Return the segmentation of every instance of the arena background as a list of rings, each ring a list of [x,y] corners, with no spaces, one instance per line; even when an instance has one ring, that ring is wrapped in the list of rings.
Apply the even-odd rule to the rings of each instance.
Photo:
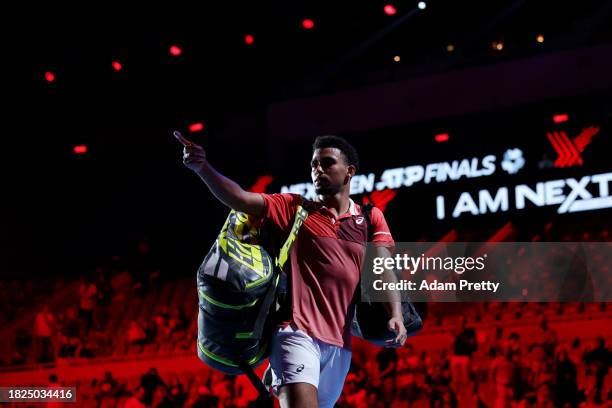
[[[1,152],[3,223],[0,235],[0,385],[58,384],[78,386],[78,406],[124,406],[129,399],[157,406],[247,406],[255,392],[244,379],[225,378],[201,364],[195,355],[195,270],[211,245],[228,212],[182,164],[180,147],[170,134],[175,128],[205,147],[211,164],[246,188],[265,192],[302,191],[308,181],[312,139],[320,134],[345,136],[360,151],[360,175],[374,174],[374,187],[352,197],[382,207],[396,241],[610,241],[611,207],[603,199],[590,211],[559,213],[560,204],[516,208],[511,195],[508,210],[451,216],[459,195],[467,191],[478,206],[479,191],[527,185],[612,172],[610,159],[612,108],[611,2],[571,3],[507,1],[492,4],[429,2],[421,10],[416,2],[373,2],[366,4],[311,2],[130,8],[110,5],[96,9],[67,10],[55,5],[14,12],[16,27],[7,46],[5,129]],[[603,404],[610,400],[610,308],[608,303],[483,304],[420,305],[426,315],[425,330],[397,353],[380,350],[356,340],[354,365],[339,406],[427,406],[430,402],[463,406],[551,405]],[[492,175],[375,188],[386,170],[438,163],[480,159],[495,155],[495,170]],[[454,345],[460,315],[476,330],[477,346],[464,379],[458,371]],[[514,175],[500,165],[509,149],[511,157]],[[165,385],[156,386],[156,375],[140,378],[155,366]],[[445,197],[445,217],[438,217],[437,196]],[[43,325],[43,306],[49,309],[55,323]],[[594,182],[588,188],[592,196],[605,198]],[[306,30],[303,19],[311,19],[315,27]],[[572,364],[560,360],[565,349]],[[116,380],[103,379],[108,370]]]

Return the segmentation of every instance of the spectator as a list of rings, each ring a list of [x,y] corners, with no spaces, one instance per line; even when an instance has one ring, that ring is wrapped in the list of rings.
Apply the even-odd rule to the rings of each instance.
[[[384,405],[384,400],[382,397],[382,393],[379,389],[375,388],[369,388],[368,390],[368,394],[367,398],[368,404],[366,405],[370,408],[386,408],[385,403]]]
[[[96,277],[97,299],[96,303],[97,303],[94,313],[93,319],[95,327],[105,327],[108,323],[110,319],[110,308],[113,295],[113,290],[109,282],[105,269],[99,266],[96,270]]]
[[[178,379],[179,378],[174,377],[170,382],[167,388],[161,387],[158,389],[166,390],[163,397],[162,401],[157,405],[157,408],[180,408],[184,405],[186,398],[186,394],[184,391],[183,386]]]
[[[212,393],[219,398],[219,402],[221,406],[225,406],[230,405],[233,398],[233,376],[225,375],[218,380],[212,383]]]
[[[104,378],[100,382],[100,387],[103,392],[116,396],[116,395],[119,390],[119,385],[117,381],[113,376],[111,371],[106,371],[104,374]]]
[[[147,293],[151,289],[158,290],[161,283],[161,273],[158,266],[158,262],[155,257],[150,248],[150,244],[146,238],[142,238],[138,240],[136,247],[136,252],[128,261],[128,268],[132,273],[134,280],[134,287],[136,294],[142,296]]]
[[[98,290],[91,276],[87,275],[84,280],[84,281],[80,286],[78,291],[80,300],[79,301],[79,317],[85,321],[87,331],[93,326],[93,315],[97,302]]]
[[[517,377],[518,367],[512,359],[512,355],[511,350],[507,349],[502,352],[496,353],[497,355],[491,364],[491,377],[492,385],[495,391],[495,408],[509,408],[514,398],[514,389],[517,383]]]
[[[53,347],[52,340],[56,327],[56,320],[52,313],[49,310],[47,305],[43,305],[40,311],[36,315],[34,321],[33,334],[33,356],[37,362],[45,363],[53,360]]]
[[[537,346],[541,346],[545,353],[547,357],[552,358],[554,357],[554,353],[557,347],[557,336],[556,332],[549,328],[548,321],[544,315],[540,317],[539,325],[532,337],[534,340],[531,345],[532,347]]]
[[[349,373],[346,379],[344,392],[345,396],[343,399],[343,406],[347,408],[368,408],[369,406],[367,399],[367,395],[365,387],[361,386],[358,382],[358,377],[353,373]]]
[[[493,336],[487,336],[486,342],[484,347],[488,356],[494,358],[498,351],[499,346],[504,342],[503,336],[504,332],[501,324],[497,323]]]
[[[171,310],[168,324],[172,334],[185,332],[188,328],[188,320],[185,314],[183,307],[177,307]]]
[[[391,377],[395,378],[397,369],[397,351],[393,348],[382,348],[378,353],[376,359],[378,364],[378,368],[380,379],[384,381],[387,377]]]
[[[522,345],[520,340],[520,336],[517,332],[513,332],[509,335],[508,340],[508,344],[509,350],[513,357],[520,357],[521,355]]]
[[[134,320],[131,320],[128,326],[127,332],[127,336],[128,344],[133,345],[141,345],[146,343],[148,336],[144,329],[139,323]]]
[[[96,352],[100,355],[107,355],[112,353],[112,341],[111,336],[113,333],[108,330],[103,330],[101,326],[96,326],[90,334],[90,340],[93,344],[94,350]]]
[[[32,344],[32,338],[25,329],[16,329],[15,338],[15,348],[13,354],[11,358],[11,363],[14,365],[22,365],[27,363],[27,357]]]
[[[544,383],[539,386],[536,393],[536,404],[537,408],[555,408],[554,400],[553,395],[552,388],[549,383]]]
[[[561,350],[558,354],[555,364],[556,378],[556,406],[562,407],[568,404],[572,407],[576,406],[578,400],[577,377],[577,372],[576,367],[572,361],[569,358],[566,350]]]
[[[190,408],[217,408],[219,405],[219,397],[212,394],[209,388],[204,385],[200,385],[197,390],[197,398],[191,406]]]
[[[402,356],[398,361],[397,376],[396,381],[397,387],[400,391],[402,401],[412,404],[417,396],[417,381],[416,381],[418,366],[418,356],[414,353],[412,345],[408,344],[405,348],[405,351]]]
[[[131,288],[133,284],[131,275],[125,270],[117,271],[115,275],[111,278],[110,285],[112,290],[113,296],[112,300],[111,309],[112,313],[119,312],[122,303],[126,301],[129,297]]]
[[[95,269],[96,279],[95,283],[97,291],[97,306],[109,306],[111,303],[113,293],[113,290],[109,282],[110,275],[106,269],[102,267],[98,267]]]
[[[451,379],[448,374],[448,372],[444,373],[440,364],[434,363],[429,369],[426,376],[426,382],[429,391],[430,407],[436,407],[443,406],[445,399],[447,399],[450,389]]]
[[[143,400],[146,405],[150,405],[153,399],[153,395],[158,386],[166,387],[166,385],[161,378],[158,373],[156,368],[152,367],[146,374],[142,375],[141,380],[141,385],[144,390],[144,400]]]
[[[119,395],[119,386],[117,381],[113,377],[111,371],[106,371],[104,374],[104,378],[98,383],[97,392],[95,397],[100,407],[114,407],[116,404],[116,400]]]
[[[58,388],[62,387],[62,384],[60,383],[56,374],[51,374],[48,378],[49,384],[48,383],[48,388]],[[56,408],[64,406],[65,405],[61,402],[48,402],[46,405],[47,408]]]
[[[146,320],[142,317],[141,317],[138,322],[139,325],[144,329],[146,336],[145,343],[149,343],[155,341],[155,340],[157,336],[157,327],[155,323],[152,319]]]
[[[454,392],[453,391],[450,387],[446,387],[443,392],[441,400],[440,400],[439,404],[435,405],[436,408],[457,408],[457,406],[458,402]]]
[[[598,337],[594,348],[584,353],[583,360],[587,367],[586,374],[595,377],[595,383],[594,387],[595,397],[595,401],[599,403],[602,402],[601,396],[605,378],[612,364],[612,352],[606,347],[604,337]]]
[[[62,323],[59,356],[63,358],[75,357],[77,351],[81,345],[82,324],[77,317],[77,311],[73,308],[69,308],[66,312],[65,320]]]
[[[124,408],[146,408],[147,406],[145,403],[145,391],[143,386],[138,386],[133,395],[125,402]]]
[[[548,357],[543,347],[539,345],[532,349],[528,366],[529,370],[528,376],[530,388],[535,391],[539,389],[541,385],[553,382],[555,380],[555,376],[553,372],[553,368],[551,360]]]
[[[476,408],[487,408],[487,406],[484,400],[483,399],[483,393],[480,392],[480,387],[478,383],[475,383],[472,391],[471,398],[471,407]]]
[[[240,375],[235,378],[233,395],[235,396],[233,400],[236,408],[246,408],[250,405],[252,405],[259,395],[256,389],[252,385],[248,377],[244,375]]]
[[[459,322],[453,347],[454,349],[454,353],[450,360],[452,378],[456,389],[462,384],[465,384],[469,379],[469,374],[471,358],[472,354],[477,350],[476,334],[473,328],[467,327],[465,317],[460,315]]]
[[[78,351],[78,356],[81,358],[94,358],[97,353],[97,344],[95,340],[95,333],[90,333],[82,344]]]
[[[153,317],[153,321],[155,325],[155,332],[159,339],[159,340],[164,341],[168,340],[170,335],[171,330],[169,322],[169,314],[168,310],[166,306],[162,306],[158,311]]]

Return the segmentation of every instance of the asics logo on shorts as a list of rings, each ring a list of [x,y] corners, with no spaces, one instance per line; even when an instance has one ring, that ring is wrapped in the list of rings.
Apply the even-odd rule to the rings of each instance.
[[[297,367],[296,372],[297,373],[299,373],[304,370],[304,364],[301,364]]]

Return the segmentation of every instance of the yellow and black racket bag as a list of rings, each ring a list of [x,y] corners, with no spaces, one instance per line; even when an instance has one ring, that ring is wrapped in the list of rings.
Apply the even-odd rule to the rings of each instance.
[[[261,364],[269,354],[271,336],[275,325],[273,317],[275,310],[281,269],[287,260],[290,249],[307,215],[307,211],[299,206],[290,234],[275,257],[269,251],[259,244],[262,232],[258,223],[246,214],[232,210],[229,215],[218,237],[197,272],[197,286],[199,301],[198,333],[197,346],[199,358],[209,366],[229,374],[252,373],[252,369]]]

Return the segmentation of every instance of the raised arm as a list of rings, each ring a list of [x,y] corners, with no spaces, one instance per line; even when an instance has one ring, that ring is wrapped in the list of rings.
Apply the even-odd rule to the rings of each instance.
[[[248,192],[241,188],[237,183],[221,174],[212,167],[206,159],[206,155],[203,147],[188,140],[179,132],[175,130],[174,135],[179,142],[183,145],[183,164],[201,178],[215,197],[224,204],[232,209],[252,215],[259,216],[263,215],[264,209],[264,199],[260,194]]]

